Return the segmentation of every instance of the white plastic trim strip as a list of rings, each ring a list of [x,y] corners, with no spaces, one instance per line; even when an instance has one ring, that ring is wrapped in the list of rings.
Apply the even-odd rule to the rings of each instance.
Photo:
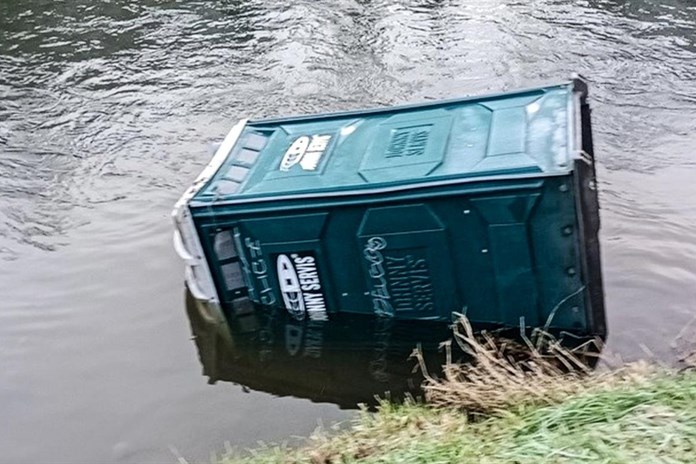
[[[186,266],[185,273],[185,279],[189,289],[194,298],[204,301],[211,301],[210,296],[198,286],[198,283],[194,272],[192,266]]]
[[[172,218],[176,227],[173,238],[174,248],[187,265],[185,273],[186,282],[193,296],[197,299],[217,304],[219,300],[209,267],[204,254],[189,208],[189,202],[217,172],[229,155],[246,125],[247,119],[239,121],[229,132],[211,160],[188,189],[177,202],[172,212]]]
[[[176,220],[178,229],[174,232],[180,234],[183,254],[187,259],[185,261],[189,270],[185,275],[187,284],[197,292],[197,298],[216,303],[219,301],[218,297],[209,267],[207,262],[188,207],[185,207],[179,214]]]
[[[175,218],[181,209],[188,205],[188,203],[198,192],[214,175],[219,169],[236,143],[248,120],[243,118],[236,124],[232,128],[219,147],[211,160],[177,202],[172,213]]]
[[[189,265],[193,265],[197,264],[197,258],[190,254],[184,245],[183,240],[179,231],[175,229],[173,236],[173,245],[175,250],[179,256],[185,263]]]

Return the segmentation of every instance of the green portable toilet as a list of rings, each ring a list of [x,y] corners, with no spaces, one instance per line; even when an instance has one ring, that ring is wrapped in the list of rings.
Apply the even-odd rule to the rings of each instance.
[[[580,78],[566,83],[500,94],[370,110],[253,121],[243,120],[232,128],[208,166],[175,206],[175,247],[186,263],[186,282],[196,298],[230,307],[247,297],[264,305],[284,307],[296,319],[326,320],[336,313],[365,313],[400,319],[451,320],[453,312],[462,313],[480,327],[529,326],[563,330],[584,335],[606,335],[598,239],[599,219],[587,87]]]

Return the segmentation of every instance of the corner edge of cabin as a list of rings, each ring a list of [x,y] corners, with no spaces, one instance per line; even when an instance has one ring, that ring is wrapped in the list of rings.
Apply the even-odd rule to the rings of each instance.
[[[175,251],[186,264],[185,275],[185,280],[190,291],[197,298],[215,304],[219,302],[218,294],[191,215],[190,202],[196,195],[215,175],[229,155],[243,131],[248,119],[240,119],[230,130],[216,152],[188,189],[184,192],[175,205],[171,213],[175,228],[173,236],[173,240]]]

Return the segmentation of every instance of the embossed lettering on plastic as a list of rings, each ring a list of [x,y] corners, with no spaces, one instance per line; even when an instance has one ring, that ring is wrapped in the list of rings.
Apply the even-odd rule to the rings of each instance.
[[[315,171],[321,160],[331,139],[331,135],[313,135],[311,136],[302,136],[295,139],[282,158],[280,165],[280,171],[289,172],[293,166],[299,165],[303,171]]]

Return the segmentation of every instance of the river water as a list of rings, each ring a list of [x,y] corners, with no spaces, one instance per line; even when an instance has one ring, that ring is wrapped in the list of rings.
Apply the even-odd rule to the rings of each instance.
[[[310,433],[320,423],[329,424],[351,416],[334,405],[252,391],[224,382],[208,386],[186,316],[181,264],[171,249],[169,209],[210,157],[209,145],[221,139],[236,119],[395,104],[517,88],[564,79],[577,71],[589,79],[601,192],[603,260],[610,336],[608,351],[623,359],[650,356],[668,363],[677,359],[673,341],[696,316],[696,5],[688,0],[635,1],[505,0],[301,0],[293,2],[247,0],[182,1],[0,0],[0,419],[0,462],[174,462],[178,456],[203,460],[229,442],[238,448]]]

